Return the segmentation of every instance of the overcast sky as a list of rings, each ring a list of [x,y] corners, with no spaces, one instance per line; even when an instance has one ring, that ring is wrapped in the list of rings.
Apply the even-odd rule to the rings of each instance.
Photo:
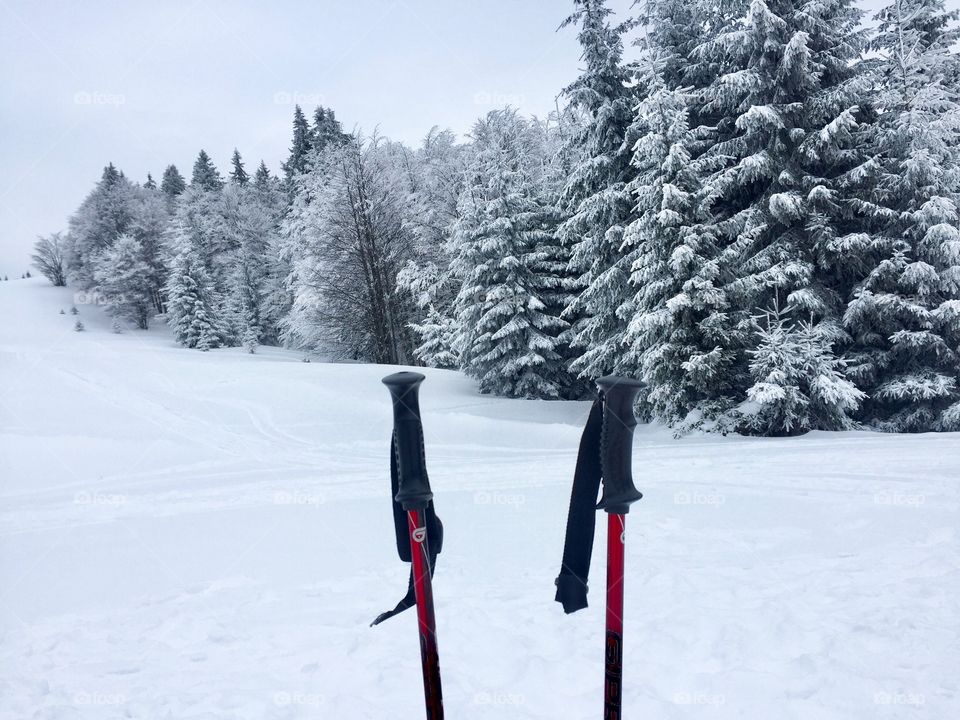
[[[0,273],[18,277],[27,268],[29,249],[37,235],[60,231],[110,160],[134,180],[142,181],[149,170],[157,178],[171,161],[188,177],[198,149],[205,148],[223,172],[236,145],[251,170],[262,159],[276,172],[289,147],[294,102],[309,110],[319,103],[334,109],[347,129],[378,127],[386,135],[415,145],[434,124],[466,133],[474,119],[494,107],[511,104],[528,113],[544,114],[554,107],[556,93],[577,74],[579,54],[574,29],[555,31],[573,4],[567,0],[378,0],[280,2],[150,1],[152,2],[0,1]],[[630,0],[614,0],[613,7],[626,10]]]

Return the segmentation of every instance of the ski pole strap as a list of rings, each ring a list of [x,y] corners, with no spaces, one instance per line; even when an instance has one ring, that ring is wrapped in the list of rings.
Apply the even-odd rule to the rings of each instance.
[[[593,547],[597,508],[612,514],[624,514],[630,511],[628,506],[643,496],[634,486],[631,472],[633,432],[636,424],[632,406],[643,385],[638,381],[628,378],[609,376],[597,380],[599,393],[591,408],[580,443],[568,515],[561,571],[556,580],[556,599],[568,614],[587,607],[588,576]],[[597,502],[601,481],[604,489],[603,497]]]
[[[593,403],[581,438],[572,489],[567,521],[561,571],[556,580],[556,601],[562,603],[565,613],[571,613],[587,607],[587,583],[595,533],[596,512],[595,507],[601,481],[601,459],[600,448],[602,429],[603,403],[598,397]]]
[[[392,508],[398,554],[402,562],[412,562],[406,511],[396,499],[399,489],[398,457],[396,435],[391,438],[390,464]],[[442,548],[443,536],[443,525],[436,515],[432,500],[428,504],[424,514],[427,531],[430,573],[432,578],[435,570],[437,556]],[[377,616],[371,624],[372,627],[400,613],[416,604],[413,577],[413,569],[411,565],[407,593],[392,610],[386,611]]]

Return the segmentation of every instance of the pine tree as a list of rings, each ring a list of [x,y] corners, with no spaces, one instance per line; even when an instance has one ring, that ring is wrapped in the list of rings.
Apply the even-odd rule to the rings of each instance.
[[[629,185],[637,200],[637,219],[626,229],[624,246],[636,249],[631,280],[636,289],[626,339],[629,349],[622,365],[638,373],[648,386],[643,400],[648,413],[671,424],[682,420],[696,409],[696,420],[713,419],[729,404],[732,393],[730,370],[735,359],[725,321],[728,305],[718,262],[716,240],[699,226],[704,217],[700,204],[702,166],[693,157],[698,140],[689,126],[690,93],[684,89],[671,90],[665,87],[662,66],[651,58],[648,97],[638,106],[637,127],[641,137],[635,147],[634,162],[638,175]]]
[[[266,191],[270,186],[272,178],[270,173],[264,161],[261,160],[254,177],[254,185],[258,191]]]
[[[292,192],[293,182],[295,177],[306,170],[308,157],[312,147],[312,132],[308,122],[300,106],[296,104],[294,114],[292,143],[287,161],[283,165],[286,185]]]
[[[132,236],[123,235],[107,250],[99,256],[95,273],[97,293],[108,302],[110,314],[117,318],[130,319],[141,329],[147,329],[152,312],[154,290],[151,280],[151,270],[143,258],[144,253],[141,243]]]
[[[185,180],[176,167],[177,166],[171,164],[165,169],[162,177],[160,189],[167,197],[172,199],[180,195],[186,188],[186,184]]]
[[[220,191],[223,187],[223,181],[218,171],[210,158],[205,151],[201,149],[194,164],[191,185],[193,187],[209,191]]]
[[[623,37],[630,24],[610,25],[611,12],[604,0],[575,0],[575,12],[565,21],[564,26],[577,25],[585,69],[579,78],[563,91],[571,104],[585,116],[585,122],[570,139],[580,159],[571,172],[560,199],[561,212],[566,218],[559,228],[559,237],[571,252],[571,271],[579,277],[580,292],[565,314],[574,324],[569,335],[572,346],[583,354],[570,366],[573,372],[584,378],[594,378],[616,370],[621,356],[625,323],[621,307],[630,300],[629,277],[633,257],[622,251],[624,227],[633,219],[633,202],[628,185],[634,174],[631,164],[631,149],[636,139],[629,135],[637,93],[631,72],[623,60]]]
[[[317,153],[321,153],[329,147],[339,147],[349,140],[350,135],[343,133],[341,123],[337,121],[333,110],[318,106],[314,113],[314,122],[310,132],[310,144],[311,150]]]
[[[750,372],[754,383],[747,391],[748,403],[742,408],[743,416],[742,429],[765,435],[796,435],[812,429],[843,430],[855,427],[850,417],[865,396],[844,374],[844,362],[832,352],[829,340],[811,323],[792,324],[775,308],[756,324],[757,344],[750,351]]]
[[[868,170],[857,177],[861,211],[872,220],[862,240],[853,249],[850,260],[867,267],[862,281],[855,286],[843,320],[854,339],[850,352],[853,376],[870,397],[863,407],[863,418],[880,429],[902,432],[960,428],[960,286],[960,106],[957,83],[958,56],[951,51],[960,37],[960,30],[950,27],[959,11],[945,12],[942,0],[897,0],[876,15],[878,26],[870,47],[876,54],[873,68],[879,86],[875,101],[880,115],[861,135],[875,152]]]
[[[143,186],[144,188],[149,190],[153,190],[157,189],[156,183],[152,177],[152,175],[148,172],[146,181]]]
[[[853,0],[801,4],[791,0],[751,0],[745,17],[728,19],[718,33],[709,35],[693,52],[699,67],[717,66],[716,78],[697,94],[703,106],[698,112],[701,123],[710,117],[711,123],[696,130],[704,136],[698,162],[715,168],[702,179],[701,207],[709,214],[695,230],[717,248],[715,271],[726,296],[727,310],[714,316],[718,325],[710,329],[720,340],[719,349],[732,362],[723,366],[723,382],[714,385],[709,401],[726,404],[728,383],[735,391],[729,402],[738,403],[750,382],[749,353],[758,339],[750,330],[752,315],[784,298],[786,311],[809,319],[831,347],[847,338],[841,326],[843,288],[851,282],[852,272],[844,257],[860,236],[861,224],[848,210],[850,197],[845,193],[847,175],[861,166],[864,158],[852,145],[868,83],[854,62],[865,42]]]
[[[557,350],[566,323],[548,311],[544,298],[561,280],[550,272],[549,246],[555,244],[556,212],[553,206],[537,195],[534,169],[537,164],[530,124],[510,109],[492,112],[474,128],[476,158],[471,169],[472,180],[464,191],[463,216],[454,233],[456,273],[464,280],[453,306],[459,331],[455,342],[464,372],[478,380],[481,391],[517,397],[557,398],[567,389],[563,357]]]
[[[231,160],[232,166],[232,170],[230,174],[231,181],[236,184],[242,186],[246,185],[249,181],[249,176],[245,170],[239,151],[235,147]]]
[[[202,260],[191,246],[187,230],[181,225],[176,228],[174,242],[177,253],[172,262],[171,271],[166,290],[168,310],[167,316],[177,341],[186,347],[205,350],[218,345],[220,336],[212,311],[216,301],[214,288]]]

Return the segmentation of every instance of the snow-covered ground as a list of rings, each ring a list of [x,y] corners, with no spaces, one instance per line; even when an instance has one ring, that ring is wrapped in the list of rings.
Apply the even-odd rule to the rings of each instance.
[[[267,348],[253,356],[236,349],[203,353],[177,348],[163,328],[114,334],[98,307],[79,305],[86,332],[73,332],[72,292],[35,280],[0,283],[0,718],[129,718],[160,719],[415,718],[423,715],[415,616],[411,611],[373,629],[368,622],[405,592],[407,568],[395,557],[388,494],[389,400],[379,379],[394,368],[300,362],[301,355]],[[635,450],[635,477],[647,497],[629,514],[625,630],[625,718],[767,718],[808,720],[960,717],[960,527],[960,435],[817,434],[781,440],[693,436],[677,441],[663,428],[640,427]],[[445,701],[449,718],[592,718],[601,717],[603,538],[597,538],[590,609],[567,617],[553,599],[575,452],[587,404],[501,400],[481,396],[456,372],[428,371],[422,394],[430,475],[447,536],[434,587]]]

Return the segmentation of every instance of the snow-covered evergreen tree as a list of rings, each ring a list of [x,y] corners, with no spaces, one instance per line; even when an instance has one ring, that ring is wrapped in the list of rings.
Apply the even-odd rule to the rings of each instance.
[[[704,217],[701,204],[703,167],[693,156],[697,135],[689,126],[689,91],[667,89],[659,64],[650,57],[649,96],[638,106],[637,127],[642,136],[635,146],[634,163],[638,174],[630,186],[637,199],[637,219],[626,228],[625,246],[635,249],[631,280],[636,289],[625,339],[629,348],[622,365],[636,373],[648,384],[644,402],[648,413],[672,424],[696,410],[699,418],[712,417],[732,402],[731,368],[735,360],[727,325],[728,304],[717,257],[718,249],[715,237],[700,224]]]
[[[160,189],[168,198],[172,199],[180,195],[186,188],[186,181],[176,167],[177,166],[170,164],[164,171],[161,182]]]
[[[219,191],[223,186],[223,181],[219,172],[206,152],[201,149],[194,164],[191,182],[191,187],[209,191]]]
[[[740,409],[742,416],[741,429],[765,435],[795,435],[814,429],[837,430],[851,429],[855,426],[850,417],[865,396],[844,374],[844,362],[832,352],[830,339],[809,322],[794,324],[774,308],[756,324],[757,342],[751,350],[749,367],[753,383],[747,390],[747,402]]]
[[[612,25],[610,19],[611,12],[605,0],[574,0],[575,10],[564,24],[577,26],[585,67],[580,77],[563,91],[570,102],[586,119],[569,138],[580,161],[570,172],[559,203],[564,220],[558,229],[559,238],[571,251],[571,269],[579,278],[580,291],[568,308],[566,316],[573,324],[569,335],[570,343],[581,355],[571,366],[574,372],[584,378],[595,378],[615,370],[621,357],[625,322],[620,309],[631,297],[629,280],[632,257],[622,249],[624,228],[633,218],[633,200],[628,185],[634,174],[631,164],[631,151],[635,140],[629,133],[638,96],[632,73],[623,60],[623,37],[630,24]]]
[[[792,0],[751,0],[743,18],[729,20],[695,49],[694,58],[700,66],[717,66],[717,78],[697,93],[700,118],[715,117],[713,125],[699,128],[706,134],[698,160],[702,165],[714,164],[714,170],[703,177],[702,210],[709,214],[697,224],[696,233],[718,248],[716,269],[729,307],[724,313],[715,313],[711,332],[722,339],[724,381],[712,388],[707,403],[726,403],[728,386],[735,390],[730,402],[738,402],[749,383],[748,353],[757,339],[750,331],[750,317],[784,297],[787,311],[810,319],[820,334],[833,343],[847,339],[840,322],[844,284],[851,282],[843,257],[860,236],[857,220],[845,211],[849,199],[844,193],[846,175],[862,165],[862,155],[854,150],[852,136],[868,83],[855,62],[864,44],[859,12],[850,0],[799,3]]]
[[[120,318],[131,321],[140,329],[147,329],[154,310],[154,291],[152,270],[144,260],[144,250],[142,244],[133,236],[123,235],[97,258],[95,272],[96,289],[99,296],[107,303],[110,314],[115,318]]]
[[[286,187],[292,192],[296,175],[305,171],[307,167],[308,157],[312,148],[312,132],[309,124],[300,106],[296,104],[294,112],[292,143],[288,158],[283,164]]]
[[[490,113],[474,127],[475,158],[463,193],[461,215],[452,240],[455,250],[454,271],[463,281],[454,304],[457,329],[456,345],[464,371],[478,380],[481,391],[517,397],[557,398],[566,391],[567,383],[563,357],[557,350],[566,322],[549,312],[543,296],[553,292],[562,281],[550,270],[550,247],[556,244],[556,211],[550,202],[538,194],[536,135],[530,123],[508,109]]]
[[[278,217],[270,197],[255,188],[242,194],[235,219],[235,229],[238,239],[238,246],[234,254],[234,264],[232,275],[230,302],[238,337],[245,347],[255,347],[260,344],[275,344],[278,340],[280,317],[276,316],[272,298],[282,280],[277,263],[279,241],[278,232]]]
[[[249,181],[249,176],[244,167],[240,152],[235,148],[231,159],[232,169],[230,175],[231,182],[241,186],[246,185]]]
[[[272,178],[268,168],[263,160],[261,160],[254,177],[254,185],[259,190],[265,190],[269,188],[271,183]]]
[[[319,106],[314,111],[314,121],[310,131],[310,151],[322,154],[329,146],[333,148],[341,146],[349,140],[349,135],[343,132],[341,124],[337,119],[333,110]]]
[[[945,12],[942,0],[895,0],[875,17],[878,24],[871,46],[877,55],[872,64],[879,84],[875,99],[879,117],[861,135],[874,152],[869,170],[857,177],[861,211],[872,220],[849,260],[868,269],[855,288],[846,311],[845,325],[855,340],[850,350],[853,377],[870,398],[864,405],[863,419],[882,429],[893,431],[926,431],[936,429],[960,429],[960,289],[960,88],[957,84],[959,61],[953,49],[960,38],[960,30],[949,27],[959,12]]]
[[[178,224],[172,231],[175,254],[171,264],[171,272],[166,288],[168,321],[178,342],[187,347],[208,350],[219,345],[221,335],[215,317],[214,310],[218,302],[215,289],[202,259],[194,248],[190,232],[182,224]]]
[[[147,178],[143,186],[144,189],[153,190],[157,190],[157,185],[151,174],[148,171]]]

